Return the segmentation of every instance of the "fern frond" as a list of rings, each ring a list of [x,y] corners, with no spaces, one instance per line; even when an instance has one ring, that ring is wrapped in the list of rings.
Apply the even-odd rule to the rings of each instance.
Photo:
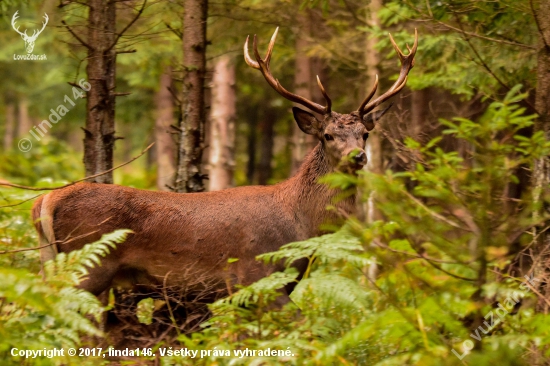
[[[115,249],[117,244],[123,243],[132,230],[122,229],[104,235],[96,242],[84,245],[80,250],[75,250],[68,253],[60,253],[52,260],[45,263],[44,270],[46,280],[52,282],[59,282],[76,285],[87,275],[90,268],[100,265],[102,256],[103,257],[110,253],[111,249]]]
[[[314,272],[311,277],[301,280],[292,293],[290,297],[298,307],[303,309],[311,305],[311,300],[322,304],[322,308],[344,308],[352,310],[366,311],[370,305],[368,299],[369,292],[356,281],[337,274],[327,274]]]
[[[313,256],[322,263],[337,261],[341,260],[355,265],[359,267],[363,267],[371,263],[371,260],[365,256],[364,249],[359,239],[344,228],[336,233],[324,235],[320,237],[316,237],[303,241],[286,244],[278,251],[260,255],[257,257],[267,263],[275,263],[284,259],[284,264],[288,267],[295,261],[302,258],[310,258]]]
[[[256,303],[262,295],[266,298],[271,296],[276,297],[277,296],[276,291],[289,283],[295,281],[298,276],[298,271],[292,267],[283,272],[273,272],[270,276],[263,278],[247,287],[242,288],[231,296],[221,301],[229,302],[232,304],[240,306],[248,306],[252,303]]]

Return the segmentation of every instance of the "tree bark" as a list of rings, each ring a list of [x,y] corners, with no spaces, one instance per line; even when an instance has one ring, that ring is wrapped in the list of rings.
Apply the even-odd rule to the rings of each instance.
[[[236,108],[235,79],[235,66],[233,65],[229,56],[222,56],[215,64],[212,85],[212,98],[210,124],[209,185],[209,191],[219,190],[231,187],[233,183],[233,175],[235,163],[234,158],[235,130]]]
[[[115,139],[115,92],[116,53],[114,45],[116,41],[116,1],[89,0],[88,31],[88,61],[86,71],[91,88],[87,93],[87,109],[84,144],[84,163],[87,176],[97,174],[113,168],[113,154]],[[113,172],[89,180],[98,183],[113,183]]]
[[[309,12],[304,13],[299,13],[297,17],[297,21],[300,27],[296,35],[295,46],[295,56],[294,93],[312,101],[312,93],[311,86],[316,84],[316,80],[313,79],[312,70],[312,62],[305,52],[308,45],[307,39],[311,33],[311,21]],[[314,147],[316,142],[315,137],[304,133],[300,129],[295,121],[292,121],[292,143],[291,166],[291,175],[294,175],[298,170],[304,158],[310,150]],[[296,104],[295,106],[302,108],[304,107]]]
[[[377,127],[370,132],[366,147],[368,162],[366,168],[369,171],[378,174],[382,172],[382,157],[380,133]],[[378,65],[380,61],[380,57],[375,47],[377,39],[373,37],[367,36],[366,43],[365,63],[367,67],[367,77],[365,94],[370,92],[375,79],[375,75],[379,74]],[[373,27],[378,27],[380,24],[377,14],[382,5],[381,0],[370,0],[368,22]],[[368,222],[372,222],[380,218],[380,214],[376,208],[374,202],[374,198],[375,192],[371,192],[369,199],[367,200],[366,217]]]
[[[4,151],[8,151],[13,147],[13,143],[15,126],[15,108],[13,103],[7,102],[5,106],[5,112],[6,122],[4,132],[4,136],[3,143]]]
[[[247,164],[247,180],[249,184],[253,184],[255,175],[256,167],[256,139],[257,141],[256,131],[258,115],[258,107],[254,105],[252,112],[247,114],[248,116],[248,127],[247,150],[248,159]]]
[[[204,147],[205,114],[204,107],[204,82],[206,70],[205,54],[206,50],[206,27],[208,0],[184,0],[184,11],[183,36],[184,72],[182,98],[182,120],[180,126],[181,131],[178,146],[178,153],[177,168],[174,186],[175,192],[199,192],[204,191],[204,177],[201,171],[202,155]]]
[[[429,113],[430,89],[423,89],[421,90],[416,90],[412,91],[411,96],[411,122],[408,133],[409,133],[409,136],[418,141],[423,142],[422,133],[429,117]]]
[[[274,109],[269,107],[265,107],[263,117],[260,122],[259,128],[260,132],[260,159],[258,163],[258,184],[263,185],[267,184],[272,175],[272,168],[271,164],[273,156],[274,138],[274,125],[277,119],[277,115]],[[305,135],[301,130],[300,132]]]
[[[174,113],[174,106],[173,97],[169,89],[172,83],[171,68],[168,66],[160,77],[160,82],[159,89],[156,96],[156,106],[157,110],[155,124],[155,138],[156,152],[157,174],[157,189],[163,191],[169,190],[169,186],[173,181],[175,169],[175,148],[174,143],[170,134],[170,127],[174,122],[173,111]]]
[[[23,137],[28,134],[32,127],[32,123],[28,113],[28,100],[22,96],[18,104],[18,112],[17,135],[19,137]]]
[[[370,132],[366,145],[367,161],[366,170],[375,173],[382,173],[382,156],[380,132],[376,130],[381,126],[377,126]],[[375,75],[379,74],[378,65],[380,61],[380,57],[378,52],[375,47],[377,39],[368,35],[367,34],[366,43],[365,64],[367,68],[366,87],[364,94],[369,93],[375,80]],[[360,212],[367,222],[371,223],[381,218],[381,215],[375,204],[376,191],[371,191],[365,204],[359,208],[364,212]],[[379,27],[380,23],[377,14],[382,5],[381,0],[371,0],[368,8],[367,23],[374,27]],[[366,271],[370,280],[375,281],[378,274],[378,265],[374,262],[366,267]]]

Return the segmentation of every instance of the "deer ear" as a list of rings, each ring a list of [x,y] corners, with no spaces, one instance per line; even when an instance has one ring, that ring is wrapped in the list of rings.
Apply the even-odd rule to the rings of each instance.
[[[302,131],[307,134],[317,136],[319,135],[320,131],[321,122],[312,114],[297,107],[293,107],[293,112],[295,120]]]
[[[391,103],[387,108],[370,113],[364,116],[362,122],[368,131],[372,130],[375,126],[375,123],[392,107],[393,103]]]

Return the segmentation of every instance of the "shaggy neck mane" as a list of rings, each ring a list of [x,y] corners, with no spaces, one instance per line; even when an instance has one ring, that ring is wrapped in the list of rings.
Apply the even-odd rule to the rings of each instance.
[[[335,170],[333,170],[325,154],[321,142],[306,156],[296,175],[281,184],[281,198],[290,203],[295,213],[296,218],[298,219],[309,236],[315,236],[320,234],[319,227],[321,224],[332,221],[340,216],[332,210],[328,211],[325,207],[336,204],[333,199],[338,191],[318,182],[319,178]],[[337,206],[349,214],[353,213],[353,209],[355,205],[355,198],[354,196],[337,203]]]

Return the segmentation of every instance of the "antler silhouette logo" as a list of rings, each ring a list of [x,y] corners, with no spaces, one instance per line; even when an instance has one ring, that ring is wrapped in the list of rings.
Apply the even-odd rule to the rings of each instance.
[[[18,15],[18,10],[13,16],[11,23],[13,28],[16,32],[20,34],[24,41],[26,50],[29,55],[33,51],[37,37],[41,34],[47,24],[49,19],[47,14],[45,13],[44,17],[45,21],[42,27],[39,31],[33,29],[33,33],[31,36],[27,35],[27,29],[23,32],[19,32],[19,27],[16,27],[16,20],[19,16]]]

